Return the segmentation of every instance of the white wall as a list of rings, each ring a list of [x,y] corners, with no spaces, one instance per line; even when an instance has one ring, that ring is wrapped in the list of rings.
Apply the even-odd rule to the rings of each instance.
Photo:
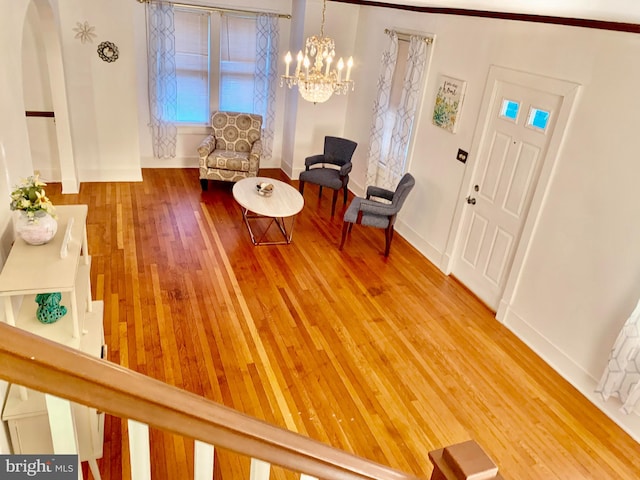
[[[42,38],[45,25],[32,7],[25,26],[23,51],[26,100],[30,110],[55,110],[57,127],[64,121],[65,108],[55,108],[47,70],[62,64],[67,91],[54,93],[54,98],[60,98],[68,111],[70,125],[68,155],[59,158],[54,150],[58,144],[50,119],[29,119],[29,129],[36,168],[41,170],[45,179],[57,181],[65,174],[65,168],[60,173],[60,163],[71,162],[71,166],[66,169],[81,181],[141,180],[137,108],[137,95],[136,80],[133,12],[137,4],[128,0],[118,0],[111,2],[85,2],[81,0],[49,1],[54,10],[54,34],[60,46],[56,56],[42,48],[42,44],[51,40]],[[118,60],[112,63],[102,62],[97,53],[97,45],[104,41],[114,42],[120,51]],[[83,44],[77,37],[74,28],[85,22],[94,27],[95,38]],[[48,0],[37,0],[43,4]]]
[[[284,159],[292,178],[297,178],[300,172],[304,170],[304,159],[311,154],[323,153],[324,137],[328,135],[341,136],[345,130],[347,124],[352,122],[347,113],[348,104],[355,92],[351,92],[347,95],[334,95],[325,103],[313,104],[301,99],[297,99],[296,122],[290,127],[295,129],[292,150],[292,157]],[[343,57],[345,61],[351,55],[355,56],[354,46],[356,38],[359,12],[359,7],[354,5],[328,2],[326,9],[326,19],[324,29],[325,36],[333,38],[336,44],[336,58]],[[307,0],[304,16],[304,38],[320,34],[322,11],[322,0]],[[298,50],[303,49],[303,40],[296,45],[292,45],[292,54],[295,59]],[[300,96],[295,87],[285,92],[289,96]],[[284,61],[281,65],[281,73],[284,74]]]
[[[500,12],[525,13],[536,15],[547,15],[574,18],[581,18],[605,20],[624,22],[640,22],[640,9],[636,0],[572,0],[537,0],[533,2],[529,0],[389,0],[384,3],[437,7],[456,8]]]
[[[409,168],[418,181],[401,214],[398,230],[432,261],[444,270],[458,226],[453,220],[456,208],[471,186],[462,184],[466,168],[473,168],[473,157],[465,165],[454,159],[458,148],[470,151],[490,64],[580,83],[582,87],[573,121],[569,126],[525,265],[507,295],[503,322],[634,437],[640,440],[640,417],[619,415],[617,399],[604,403],[592,393],[607,361],[608,353],[620,329],[640,295],[640,228],[634,217],[640,213],[634,185],[640,174],[637,112],[640,107],[640,97],[634,86],[640,84],[640,65],[635,59],[640,51],[640,35],[560,26],[407,12],[367,7],[360,12],[356,53],[358,69],[354,71],[358,90],[349,103],[345,135],[365,146],[370,126],[370,111],[375,95],[374,79],[379,73],[379,56],[386,43],[385,26],[436,34],[429,78],[425,87],[424,110],[415,125],[415,136]],[[454,135],[432,125],[431,116],[439,73],[466,80],[468,84],[458,131]],[[357,192],[365,182],[365,149],[358,148],[351,187]]]
[[[134,34],[136,26],[133,21],[133,11],[140,5],[129,0],[86,2],[79,0],[58,1],[64,65],[67,82],[74,149],[79,179],[83,182],[89,181],[140,180],[140,156],[137,114],[137,101]],[[104,41],[111,41],[119,48],[119,58],[113,63],[103,62],[97,54],[97,45]],[[85,21],[95,28],[96,39],[89,43],[81,43],[75,36],[74,28]]]

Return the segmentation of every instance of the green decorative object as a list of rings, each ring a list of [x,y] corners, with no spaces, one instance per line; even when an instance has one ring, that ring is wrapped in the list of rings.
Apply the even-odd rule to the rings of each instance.
[[[61,318],[67,313],[67,308],[59,304],[63,296],[58,292],[53,293],[37,294],[35,300],[38,305],[36,316],[39,321],[46,324],[54,323]]]

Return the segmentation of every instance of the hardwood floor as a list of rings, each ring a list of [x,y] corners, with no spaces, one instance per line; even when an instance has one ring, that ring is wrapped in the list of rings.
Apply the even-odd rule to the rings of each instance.
[[[253,247],[228,184],[211,183],[207,192],[201,192],[196,169],[144,170],[141,183],[84,183],[78,195],[60,195],[60,185],[49,185],[46,191],[55,204],[89,204],[88,230],[94,298],[104,300],[106,337],[110,360],[257,417],[365,457],[428,478],[431,472],[428,451],[474,438],[495,461],[506,479],[640,479],[640,447],[495,319],[489,310],[454,279],[445,276],[397,234],[387,260],[383,256],[383,230],[356,226],[343,251],[339,251],[342,209],[331,220],[329,192],[318,202],[317,187],[306,186],[304,211],[297,217],[291,245]],[[155,480],[193,478],[193,441],[152,430],[152,475]],[[100,466],[104,479],[130,478],[124,420],[108,417],[105,426],[105,450]],[[249,460],[228,452],[218,452],[216,468],[224,479],[248,478]],[[275,468],[271,478],[294,478],[292,474]],[[285,180],[278,171],[261,172]]]

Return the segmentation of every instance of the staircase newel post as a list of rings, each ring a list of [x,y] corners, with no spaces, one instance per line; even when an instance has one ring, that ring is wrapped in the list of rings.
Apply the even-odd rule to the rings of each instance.
[[[502,475],[498,471],[498,467],[492,460],[475,441],[470,440],[465,442],[453,445],[440,449],[429,452],[429,457],[434,467],[430,480],[503,480]]]

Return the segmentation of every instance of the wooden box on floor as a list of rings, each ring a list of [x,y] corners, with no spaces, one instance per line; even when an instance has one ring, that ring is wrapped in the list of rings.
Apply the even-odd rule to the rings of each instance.
[[[434,467],[431,478],[431,480],[502,480],[503,478],[498,472],[498,468],[490,458],[474,440],[469,441],[449,446],[435,451],[429,452],[429,457]]]

